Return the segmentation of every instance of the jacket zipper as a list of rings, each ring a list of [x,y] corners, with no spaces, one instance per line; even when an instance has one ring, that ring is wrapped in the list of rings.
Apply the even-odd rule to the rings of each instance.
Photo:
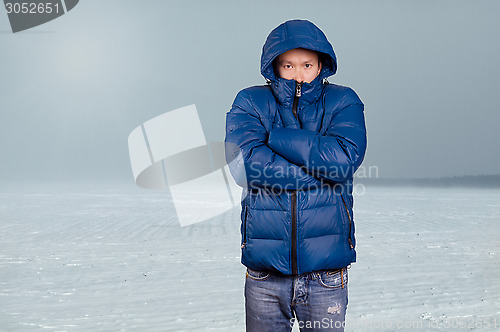
[[[354,247],[354,246],[351,239],[351,227],[352,221],[351,216],[348,209],[347,205],[344,198],[342,194],[340,194],[349,220],[349,225],[348,238],[348,242],[351,249],[355,248]]]
[[[297,260],[297,197],[296,190],[293,190],[291,194],[291,211],[292,223],[291,238],[292,236],[291,243],[291,249],[292,271],[292,275],[298,275]],[[292,107],[292,111],[296,119],[298,119],[297,111],[298,101],[301,96],[301,87],[302,83],[296,81],[295,94],[294,99]]]
[[[298,103],[298,101],[301,96],[301,87],[302,83],[298,82],[296,82],[295,93],[294,102],[293,100],[292,110],[295,117],[298,121],[297,109]]]

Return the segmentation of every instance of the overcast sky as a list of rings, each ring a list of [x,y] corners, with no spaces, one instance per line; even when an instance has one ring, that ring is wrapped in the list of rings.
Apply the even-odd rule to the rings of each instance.
[[[145,121],[165,112],[195,103],[208,141],[223,141],[225,132],[225,115],[238,91],[248,86],[266,83],[259,71],[261,49],[269,32],[287,19],[309,19],[324,31],[334,48],[338,58],[338,71],[329,82],[352,87],[364,102],[368,136],[368,146],[364,167],[377,166],[380,177],[400,177],[404,178],[494,174],[500,174],[499,104],[500,100],[500,1],[482,1],[291,1],[164,1],[84,0],[68,13],[52,21],[24,32],[12,34],[5,10],[0,13],[0,80],[1,96],[0,131],[0,181],[94,180],[133,181],[128,153],[127,138],[131,131]]]

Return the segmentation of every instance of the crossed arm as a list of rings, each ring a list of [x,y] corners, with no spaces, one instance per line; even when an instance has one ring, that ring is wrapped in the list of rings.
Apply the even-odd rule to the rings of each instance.
[[[226,115],[226,158],[232,174],[239,186],[253,188],[300,189],[305,190],[321,186],[323,181],[341,182],[351,178],[357,168],[361,164],[366,147],[366,134],[363,111],[363,105],[352,90],[348,89],[343,106],[334,115],[325,135],[304,129],[280,128],[273,128],[268,132],[262,123],[257,112],[251,103],[247,92],[241,91],[236,97],[231,110]]]
[[[327,129],[325,135],[310,130],[287,128],[273,128],[270,132],[267,145],[275,152],[294,164],[302,167],[315,177],[326,179],[335,182],[342,182],[351,178],[363,160],[366,149],[366,131],[364,117],[364,106],[352,89],[347,89],[339,110],[335,111]]]

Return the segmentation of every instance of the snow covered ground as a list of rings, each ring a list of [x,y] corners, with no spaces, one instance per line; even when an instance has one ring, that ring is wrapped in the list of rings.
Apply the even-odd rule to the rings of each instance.
[[[181,228],[176,221],[167,191],[146,190],[134,187],[83,188],[67,186],[63,187],[0,188],[0,331],[244,331],[244,268],[240,263],[239,209],[235,208],[211,220]],[[365,194],[356,196],[355,213],[358,260],[349,271],[349,301],[346,331],[391,331],[402,330],[429,331],[500,330],[500,191],[464,188],[367,187]]]

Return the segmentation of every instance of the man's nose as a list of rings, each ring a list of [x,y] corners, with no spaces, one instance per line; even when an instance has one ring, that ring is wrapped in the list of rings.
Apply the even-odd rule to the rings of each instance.
[[[294,76],[294,80],[300,83],[303,83],[303,76],[301,72],[300,71],[296,71]]]

